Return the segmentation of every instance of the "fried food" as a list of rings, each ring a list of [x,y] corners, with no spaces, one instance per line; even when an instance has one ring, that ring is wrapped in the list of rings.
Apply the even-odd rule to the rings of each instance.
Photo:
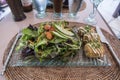
[[[85,43],[92,42],[98,42],[96,41],[100,42],[100,36],[96,33],[86,33],[88,34],[84,34],[83,39],[84,44]]]
[[[102,44],[98,42],[93,42],[85,44],[84,48],[85,54],[87,57],[94,58],[98,58],[103,57],[104,53],[105,52]]]

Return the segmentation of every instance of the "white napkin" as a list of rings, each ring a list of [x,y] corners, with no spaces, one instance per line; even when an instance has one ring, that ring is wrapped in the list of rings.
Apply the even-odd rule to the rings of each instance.
[[[3,7],[4,12],[0,12],[0,21],[7,15],[10,13],[10,8],[9,7],[5,7],[4,9]]]
[[[120,39],[120,15],[119,17],[110,22],[109,25],[117,37]]]
[[[108,22],[113,19],[114,19],[113,14],[115,11],[120,2],[120,0],[103,0],[98,7],[99,8],[97,8],[107,22]]]

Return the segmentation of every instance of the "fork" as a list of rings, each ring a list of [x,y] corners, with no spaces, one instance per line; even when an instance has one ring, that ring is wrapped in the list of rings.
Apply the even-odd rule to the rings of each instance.
[[[4,75],[4,71],[5,72],[9,61],[14,49],[17,42],[20,37],[21,37],[22,33],[20,31],[17,35],[15,40],[9,52],[6,60],[4,64],[1,72],[0,75]]]

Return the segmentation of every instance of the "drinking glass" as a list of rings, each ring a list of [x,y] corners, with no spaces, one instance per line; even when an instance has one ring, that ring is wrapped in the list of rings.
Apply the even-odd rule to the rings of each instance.
[[[33,2],[34,6],[37,11],[36,17],[38,18],[42,18],[46,17],[46,12],[47,0],[33,0]]]
[[[26,17],[23,11],[21,3],[21,0],[6,0],[11,10],[13,17],[15,21],[21,21],[25,19],[26,19]]]
[[[68,1],[69,5],[69,16],[67,17],[71,18],[75,18],[81,6],[83,0],[68,0],[69,2]]]
[[[53,0],[53,11],[54,9],[53,19],[62,19],[62,10],[63,4],[63,0]]]
[[[91,0],[92,4],[93,4],[93,8],[92,13],[91,11],[88,17],[84,19],[85,22],[91,25],[93,25],[97,24],[97,20],[95,19],[96,13],[96,9],[100,3],[101,2],[103,1],[101,0]]]

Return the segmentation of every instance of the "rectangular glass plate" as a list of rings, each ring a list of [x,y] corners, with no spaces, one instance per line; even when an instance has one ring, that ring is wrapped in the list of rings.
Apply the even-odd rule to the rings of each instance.
[[[105,54],[103,58],[100,58],[94,59],[86,57],[83,51],[83,48],[81,48],[78,52],[77,50],[77,54],[73,57],[70,58],[67,62],[63,62],[57,59],[57,58],[45,60],[46,61],[41,62],[37,59],[34,57],[33,56],[33,60],[25,61],[24,62],[22,58],[21,57],[21,53],[19,53],[14,49],[13,53],[9,62],[9,65],[7,66],[38,66],[53,67],[66,67],[64,66],[69,67],[69,66],[72,67],[87,66],[111,66],[111,63],[108,57],[107,58],[107,54]],[[19,39],[16,45],[17,46],[19,42]]]

